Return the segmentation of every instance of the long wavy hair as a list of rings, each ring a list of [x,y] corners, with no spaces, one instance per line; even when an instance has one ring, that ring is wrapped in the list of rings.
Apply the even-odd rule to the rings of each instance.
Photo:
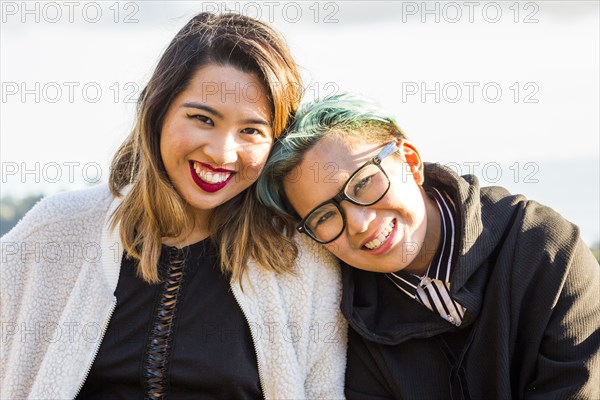
[[[132,131],[117,151],[112,161],[109,185],[114,196],[124,199],[111,218],[113,229],[119,224],[119,233],[127,255],[138,261],[138,274],[147,282],[154,283],[159,281],[157,265],[160,255],[163,237],[176,237],[192,229],[194,219],[191,207],[178,193],[167,175],[160,153],[160,136],[165,115],[171,103],[187,86],[196,71],[207,64],[231,66],[244,72],[253,73],[263,82],[271,105],[273,131],[276,138],[284,131],[299,105],[301,96],[301,79],[297,67],[283,38],[269,26],[257,20],[238,14],[223,14],[201,13],[190,20],[177,34],[166,49],[138,101],[136,122]],[[297,254],[290,235],[282,234],[281,226],[256,199],[255,191],[252,187],[213,210],[208,225],[210,237],[218,247],[222,271],[231,273],[233,279],[241,279],[249,258],[274,271],[289,271]]]

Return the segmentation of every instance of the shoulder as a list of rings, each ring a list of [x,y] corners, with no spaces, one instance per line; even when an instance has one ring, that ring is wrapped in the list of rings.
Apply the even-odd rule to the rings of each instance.
[[[313,241],[304,235],[296,235],[295,240],[298,246],[299,253],[293,267],[293,273],[278,274],[278,285],[286,294],[284,302],[288,304],[288,310],[312,310],[308,313],[315,319],[323,319],[328,320],[333,319],[339,310],[342,291],[341,273],[339,261],[321,245]]]
[[[523,269],[528,264],[536,268],[537,274],[531,276],[532,280],[544,285],[543,279],[547,279],[546,286],[559,291],[567,279],[577,279],[577,275],[597,274],[598,266],[589,249],[580,236],[579,227],[569,221],[554,210],[535,201],[529,200],[523,207],[516,243],[515,259]]]
[[[296,235],[294,239],[298,247],[298,257],[295,263],[295,271],[302,274],[318,277],[334,276],[339,273],[339,262],[334,256],[321,245],[304,235]]]
[[[340,296],[341,288],[341,277],[339,261],[321,245],[313,241],[304,235],[296,235],[294,239],[298,248],[298,256],[294,263],[291,273],[278,274],[279,285],[286,287],[286,290],[305,299],[312,297],[335,298]]]
[[[549,250],[559,251],[559,247],[569,246],[569,248],[576,244],[579,238],[580,232],[578,226],[570,222],[553,209],[549,207],[532,200],[528,200],[523,207],[523,214],[521,228],[522,235],[534,241],[542,241]]]
[[[104,221],[105,214],[114,199],[106,183],[90,188],[51,195],[42,199],[21,219],[17,225],[1,239],[5,240],[24,239],[48,228],[58,229],[67,227],[77,221],[83,221],[88,224],[100,227]]]
[[[506,244],[512,244],[517,247],[553,253],[568,252],[574,248],[579,240],[580,233],[579,228],[550,207],[542,204],[534,200],[530,200],[519,194],[515,195],[509,193],[506,189],[499,187],[487,187],[481,189],[481,217],[486,227],[490,229],[497,230],[496,235],[505,234],[508,240]]]
[[[296,235],[294,239],[298,247],[298,255],[290,272],[277,273],[262,267],[253,261],[249,261],[247,273],[248,287],[253,288],[259,293],[272,292],[274,296],[279,296],[279,300],[293,308],[297,307],[301,308],[311,303],[325,301],[337,302],[341,294],[341,277],[339,263],[336,258],[319,245],[303,235]]]
[[[519,282],[518,286],[533,291],[542,290],[537,299],[543,294],[547,295],[560,292],[567,279],[581,273],[582,269],[597,270],[598,266],[586,245],[581,238],[579,228],[550,207],[533,200],[528,200],[520,196],[506,196],[507,204],[490,208],[490,212],[496,209],[496,215],[501,212],[501,208],[511,210],[512,218],[497,235],[503,235],[504,239],[501,244],[499,262],[495,267],[504,266],[510,270],[515,282]]]
[[[527,200],[518,204],[518,211],[512,229],[514,233],[515,245],[523,257],[533,262],[545,265],[549,264],[556,265],[568,265],[581,241],[579,227],[566,219],[550,207],[533,200]]]
[[[252,286],[257,282],[270,282],[275,285],[289,289],[293,289],[294,292],[310,290],[316,286],[328,286],[335,288],[341,285],[339,262],[334,256],[320,245],[303,235],[295,234],[294,241],[298,250],[298,255],[294,262],[290,271],[284,272],[275,272],[262,267],[252,260],[248,264],[248,277]]]

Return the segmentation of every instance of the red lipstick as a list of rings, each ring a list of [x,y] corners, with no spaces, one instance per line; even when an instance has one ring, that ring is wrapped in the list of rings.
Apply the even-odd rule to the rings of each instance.
[[[201,162],[199,162],[197,163],[213,171],[218,172],[227,172],[234,173],[235,171],[223,168],[217,168],[213,167],[209,164]],[[192,161],[192,165],[193,167],[193,163]]]
[[[214,184],[205,182],[196,174],[194,167],[194,160],[189,162],[190,167],[190,171],[193,181],[203,190],[209,193],[213,193],[218,191],[227,185],[233,176],[234,176],[235,172],[227,169],[218,168],[214,168],[209,165],[204,163],[199,163],[203,166],[215,172],[231,172],[230,176],[224,181],[219,183]]]

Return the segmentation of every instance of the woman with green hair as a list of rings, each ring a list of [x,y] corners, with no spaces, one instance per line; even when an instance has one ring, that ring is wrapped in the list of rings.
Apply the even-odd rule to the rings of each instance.
[[[302,106],[285,136],[276,143],[257,186],[258,199],[278,213],[290,229],[294,229],[322,245],[342,261],[343,294],[341,308],[350,326],[345,395],[351,399],[420,398],[588,398],[600,398],[600,284],[598,264],[580,237],[578,228],[549,208],[498,187],[481,187],[475,175],[460,176],[442,165],[423,162],[416,146],[410,142],[394,120],[372,103],[352,95],[339,94]]]

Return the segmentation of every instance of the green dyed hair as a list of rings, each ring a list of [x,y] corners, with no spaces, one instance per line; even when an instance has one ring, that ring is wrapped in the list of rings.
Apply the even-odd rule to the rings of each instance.
[[[272,209],[288,223],[288,230],[298,217],[288,201],[283,188],[283,181],[302,161],[305,154],[325,136],[336,135],[346,140],[354,140],[358,139],[370,143],[385,144],[395,139],[402,138],[406,140],[406,136],[398,126],[394,118],[387,114],[375,103],[357,95],[346,93],[339,93],[302,105],[297,112],[292,123],[284,135],[277,140],[271,152],[256,186],[258,198],[263,204]]]

